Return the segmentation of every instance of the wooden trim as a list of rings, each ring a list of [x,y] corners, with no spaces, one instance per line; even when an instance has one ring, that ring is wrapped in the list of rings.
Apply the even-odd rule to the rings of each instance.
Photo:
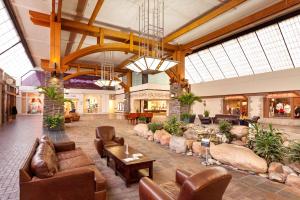
[[[244,18],[233,23],[215,31],[199,38],[184,45],[181,48],[185,50],[203,45],[205,45],[209,42],[217,39],[223,36],[230,34],[254,23],[257,23],[267,19],[276,14],[280,13],[297,6],[298,8],[300,5],[300,0],[282,0],[282,1],[264,9],[257,12]]]
[[[115,41],[123,43],[128,43],[129,40],[130,42],[130,33],[114,30],[102,27],[95,26],[63,18],[61,20],[62,26],[62,30],[64,30],[78,33],[83,34],[94,37],[98,37],[100,33],[100,30],[103,30],[104,35],[105,39],[109,39]],[[48,27],[50,26],[50,15],[30,10],[29,12],[30,18],[31,20],[34,24],[43,26]],[[178,49],[178,47],[170,44],[165,44],[164,46],[165,50],[169,52],[173,52],[174,50]],[[135,45],[139,43],[141,39],[138,35],[133,35],[133,42]],[[152,40],[151,42],[150,40],[149,44],[153,44]]]
[[[57,18],[57,22],[60,22],[61,20],[62,6],[62,0],[58,0],[58,5]]]
[[[88,25],[92,25],[94,22],[103,4],[104,0],[98,0],[96,4],[92,14],[89,20]],[[81,48],[86,37],[86,34],[83,34],[81,38],[78,46],[77,49],[78,51]]]
[[[245,2],[247,0],[230,0],[214,9],[213,9],[207,13],[199,17],[195,20],[188,24],[184,26],[178,30],[170,34],[164,38],[164,42],[167,43],[174,40],[175,39],[192,30],[206,23],[224,13]]]

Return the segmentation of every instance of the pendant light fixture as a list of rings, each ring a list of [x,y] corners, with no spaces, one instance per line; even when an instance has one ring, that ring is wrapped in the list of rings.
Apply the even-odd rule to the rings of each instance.
[[[100,71],[101,69],[100,75],[100,79],[96,81],[94,83],[100,87],[115,87],[118,83],[119,85],[119,81],[115,80],[114,66],[113,59],[113,52],[109,51],[110,52],[104,52],[103,57],[104,55],[103,61],[101,64]]]
[[[136,72],[149,73],[154,73],[167,70],[172,67],[178,64],[178,61],[169,60],[165,57],[164,52],[163,37],[164,39],[164,0],[141,0],[143,1],[139,9],[139,38],[140,36],[139,45],[139,55],[137,59],[132,61],[126,65],[126,68]]]

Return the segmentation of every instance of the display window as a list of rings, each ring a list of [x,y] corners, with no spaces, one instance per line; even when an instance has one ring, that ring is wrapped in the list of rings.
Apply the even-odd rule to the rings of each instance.
[[[27,114],[41,114],[43,111],[43,98],[41,94],[33,93],[27,93]]]
[[[101,112],[100,108],[101,110],[101,99],[99,95],[85,95],[84,98],[84,113],[99,113]]]
[[[71,98],[73,99],[68,99],[68,100],[64,102],[64,108],[66,113],[67,111],[67,113],[71,111],[72,112],[76,112],[76,111],[78,107],[78,101],[80,100],[76,99]]]
[[[264,106],[265,117],[274,118],[285,118],[300,119],[300,96],[295,93],[289,92],[291,93],[286,93],[270,94],[266,96]]]
[[[243,117],[249,116],[248,115],[248,98],[244,96],[230,96],[224,98],[224,108],[223,112],[224,114],[239,115]]]

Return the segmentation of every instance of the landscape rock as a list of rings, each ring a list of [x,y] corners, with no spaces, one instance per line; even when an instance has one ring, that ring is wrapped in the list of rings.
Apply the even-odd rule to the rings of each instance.
[[[192,147],[193,152],[197,155],[200,156],[205,154],[205,148],[201,146],[201,142],[193,142]]]
[[[135,124],[134,131],[137,135],[142,136],[146,134],[147,131],[148,133],[148,128],[147,124],[137,124],[136,126]]]
[[[235,127],[234,125],[230,131],[232,135],[239,139],[240,139],[245,136],[247,136],[249,132],[249,128],[247,126],[243,126],[237,125]]]
[[[183,137],[187,139],[193,140],[197,140],[198,138],[198,134],[193,128],[189,128],[188,130],[183,133]]]
[[[152,135],[148,137],[149,142],[150,141],[153,141],[154,139],[153,133]]]
[[[240,146],[245,146],[246,144],[240,140],[235,140],[230,143],[233,144]]]
[[[284,143],[283,141],[283,146],[285,147],[289,147],[290,143],[289,141],[285,141]]]
[[[247,137],[243,137],[242,136],[241,141],[246,144],[247,142]]]
[[[159,140],[159,141],[161,145],[169,145],[171,137],[171,133],[170,135],[169,133],[165,131],[165,133],[164,131]]]
[[[278,162],[271,162],[269,166],[268,171],[270,173],[284,173],[283,168],[283,164],[282,164]]]
[[[300,163],[298,162],[294,162],[296,163],[289,164],[289,167],[299,174],[300,172]]]
[[[159,142],[160,142],[160,140],[162,136],[162,135],[169,134],[168,132],[163,129],[161,130],[156,130],[153,136],[154,137],[154,141]]]
[[[270,172],[269,175],[269,179],[277,182],[284,183],[285,181],[287,176],[283,173]]]
[[[296,175],[297,176],[296,172],[288,166],[284,166],[282,167],[283,169],[283,173],[287,175]]]
[[[260,173],[258,174],[260,177],[267,178],[268,178],[268,174],[266,173]]]
[[[222,163],[230,165],[239,169],[250,171],[253,171],[257,173],[266,173],[268,169],[267,162],[262,158],[258,156],[251,150],[245,147],[239,146],[236,145],[223,143],[224,144],[215,145],[211,143],[210,149],[210,153],[213,158],[221,162]]]
[[[186,139],[183,137],[172,136],[170,140],[169,146],[171,150],[175,150],[177,154],[178,153],[185,153],[187,148],[187,146]]]
[[[291,186],[294,188],[300,189],[300,177],[298,176],[288,175],[286,179],[286,185]]]
[[[192,149],[192,145],[194,141],[195,143],[195,140],[186,139],[187,150],[188,149]]]

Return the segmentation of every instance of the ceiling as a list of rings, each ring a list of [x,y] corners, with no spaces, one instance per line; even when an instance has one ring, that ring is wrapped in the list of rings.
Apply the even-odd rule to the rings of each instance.
[[[29,0],[11,0],[12,5],[33,57],[38,66],[40,63],[40,59],[49,59],[49,28],[34,25],[30,20],[28,11],[32,10],[49,14],[51,9],[51,0],[39,0],[35,1]],[[96,19],[94,25],[109,27],[113,29],[127,31],[138,31],[138,7],[141,0],[105,0]],[[221,4],[225,1],[215,0],[165,0],[165,35],[169,34]],[[227,25],[245,16],[247,16],[279,1],[280,0],[252,0],[246,2],[235,8],[223,14],[195,29],[170,42],[176,44],[184,44],[196,38],[209,33],[217,29]],[[63,2],[62,13],[62,17],[74,20],[78,20],[78,14],[76,11],[78,1],[85,1],[83,0],[68,0]],[[70,37],[70,32],[62,31],[61,40],[61,55],[64,56],[68,41],[73,43],[71,52],[77,48],[81,35],[77,33],[74,41],[69,41]],[[96,0],[87,0],[86,6],[82,14],[81,22],[87,23],[96,4]],[[79,60],[96,63],[100,63],[103,57],[102,53],[97,53],[80,58]],[[116,65],[132,56],[132,54],[126,54],[122,52],[114,52],[114,61]],[[94,37],[87,37],[83,46],[84,47],[97,43]]]

